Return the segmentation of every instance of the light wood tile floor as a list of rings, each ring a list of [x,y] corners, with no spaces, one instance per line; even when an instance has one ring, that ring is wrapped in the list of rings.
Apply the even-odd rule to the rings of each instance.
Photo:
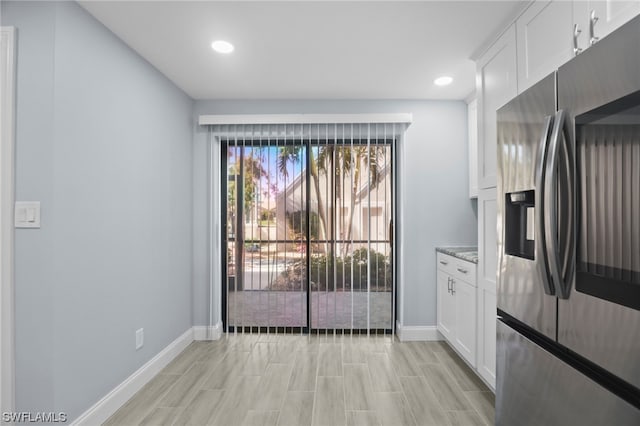
[[[293,426],[316,425],[388,425],[399,426],[494,425],[494,395],[452,350],[444,342],[397,342],[385,337],[231,334],[213,342],[194,342],[110,418],[105,425],[289,425]]]

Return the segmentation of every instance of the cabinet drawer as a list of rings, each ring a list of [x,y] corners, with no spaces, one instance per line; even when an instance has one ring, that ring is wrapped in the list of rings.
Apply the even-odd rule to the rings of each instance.
[[[457,258],[453,258],[451,275],[455,278],[468,283],[477,288],[476,277],[476,264],[469,262]]]
[[[456,270],[456,263],[457,259],[452,256],[443,253],[437,252],[437,267],[438,269],[447,273],[453,275]]]

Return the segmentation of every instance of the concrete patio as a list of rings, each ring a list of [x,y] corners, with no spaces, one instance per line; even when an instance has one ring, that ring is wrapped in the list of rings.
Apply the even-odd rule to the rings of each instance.
[[[317,329],[387,329],[391,328],[391,315],[392,297],[391,292],[339,292],[311,292],[311,327]],[[239,327],[243,326],[298,327],[307,327],[307,292],[287,291],[247,290],[235,292],[230,291],[227,296],[227,308],[228,312],[227,325]]]

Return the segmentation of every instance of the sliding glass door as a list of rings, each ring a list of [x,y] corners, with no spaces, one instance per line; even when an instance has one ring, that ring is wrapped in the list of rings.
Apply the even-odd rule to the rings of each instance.
[[[228,331],[331,332],[389,332],[392,327],[393,307],[392,222],[394,213],[392,159],[393,139],[374,135],[350,137],[349,133],[316,126],[317,134],[312,127],[291,137],[247,136],[222,138],[223,178],[223,222],[227,231],[223,241],[224,255],[223,262],[225,326]]]
[[[319,227],[317,235],[311,235],[310,278],[311,328],[318,330],[354,330],[358,331],[390,329],[392,309],[392,282],[390,229],[393,213],[391,174],[391,143],[385,140],[329,140],[311,143],[311,181],[318,181],[310,192],[312,212],[318,216]]]
[[[226,323],[227,329],[301,331],[307,328],[307,228],[308,213],[305,170],[307,147],[302,141],[235,139],[226,141],[223,146],[223,156],[226,160],[226,185],[224,197],[226,207],[223,212],[226,225],[226,258],[223,263],[226,268]]]

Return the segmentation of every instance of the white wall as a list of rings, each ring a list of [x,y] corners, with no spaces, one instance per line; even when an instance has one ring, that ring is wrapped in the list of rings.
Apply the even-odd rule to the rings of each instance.
[[[459,101],[285,101],[196,101],[194,109],[196,117],[201,114],[271,114],[306,113],[413,113],[413,123],[407,131],[399,170],[404,199],[400,226],[404,227],[404,239],[402,245],[404,268],[401,272],[405,285],[404,293],[400,296],[404,302],[402,322],[404,326],[417,326],[436,325],[436,288],[435,247],[441,245],[477,245],[477,211],[475,201],[468,200],[467,121],[466,103]],[[196,127],[194,139],[193,164],[194,229],[193,312],[195,325],[207,325],[209,320],[208,235],[208,141],[206,128]],[[221,318],[218,300],[214,304],[214,322]]]
[[[16,230],[16,402],[18,411],[64,411],[73,420],[191,326],[191,177],[193,116],[191,99],[73,2],[1,2],[2,24],[18,27],[17,70],[16,199],[42,202],[42,228]],[[145,346],[136,352],[134,331],[144,326]]]

